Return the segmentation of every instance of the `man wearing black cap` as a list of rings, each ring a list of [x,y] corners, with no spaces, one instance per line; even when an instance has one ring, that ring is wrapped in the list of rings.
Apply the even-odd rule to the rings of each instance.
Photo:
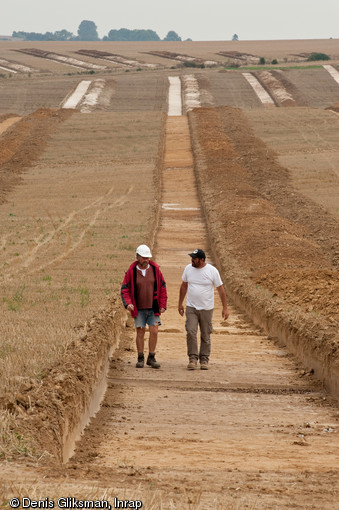
[[[198,368],[198,359],[200,362],[200,367],[203,371],[208,369],[209,358],[211,349],[210,339],[210,335],[212,331],[212,318],[214,306],[214,287],[216,287],[222,303],[222,317],[226,320],[229,315],[224,287],[218,270],[210,264],[206,263],[206,257],[205,252],[201,249],[197,249],[188,255],[191,257],[191,264],[187,265],[183,273],[179,296],[178,310],[180,315],[184,315],[183,301],[187,293],[186,306],[186,316],[187,350],[189,361],[187,369],[192,370]],[[199,352],[197,339],[198,325],[200,329],[201,342]]]

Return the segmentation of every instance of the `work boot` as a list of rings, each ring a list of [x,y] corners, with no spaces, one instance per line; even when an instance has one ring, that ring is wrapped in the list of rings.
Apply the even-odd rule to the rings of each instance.
[[[200,365],[200,369],[203,370],[207,370],[209,369],[208,364],[208,362],[206,361],[202,361]]]
[[[194,370],[198,368],[198,366],[197,361],[193,360],[190,360],[187,366],[187,369],[190,370]]]
[[[160,367],[160,363],[157,362],[154,354],[149,354],[147,360],[147,365],[155,369],[159,369]]]
[[[144,354],[138,354],[138,360],[136,364],[136,368],[143,368],[144,366]]]

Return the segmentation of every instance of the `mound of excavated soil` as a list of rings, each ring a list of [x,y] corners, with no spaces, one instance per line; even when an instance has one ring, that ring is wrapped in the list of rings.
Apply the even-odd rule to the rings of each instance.
[[[265,89],[270,93],[271,97],[273,97],[275,101],[278,106],[285,106],[289,107],[297,105],[293,97],[286,89],[284,85],[280,82],[279,78],[276,77],[271,73],[267,71],[261,71],[256,73],[256,76]]]
[[[329,213],[293,189],[288,170],[278,164],[275,154],[260,140],[255,137],[244,114],[240,110],[227,107],[221,107],[216,109],[197,109],[189,114],[194,146],[198,182],[210,228],[209,232],[216,248],[217,256],[229,277],[229,290],[238,295],[247,293],[251,308],[256,308],[259,315],[265,315],[280,321],[288,332],[296,331],[305,340],[296,349],[309,352],[304,360],[318,359],[319,367],[329,363],[334,367],[339,363],[338,327],[339,323],[339,224]]]
[[[78,339],[71,344],[64,355],[56,366],[52,367],[41,383],[23,384],[21,391],[14,399],[2,402],[2,407],[6,408],[16,416],[16,428],[31,440],[31,445],[38,455],[42,455],[45,451],[61,461],[68,452],[63,449],[77,428],[80,419],[88,411],[92,394],[100,383],[105,372],[105,365],[110,349],[115,348],[119,340],[121,328],[124,322],[125,312],[118,297],[112,299],[107,308],[102,310],[87,323],[81,326]]]
[[[72,114],[72,110],[62,110],[40,109],[19,121],[5,132],[0,138],[0,203],[4,201],[7,193],[17,184],[20,182],[20,174],[32,165],[42,152],[49,137],[57,128],[58,124],[67,118]],[[10,114],[1,116],[0,121],[3,121],[14,115]]]
[[[339,113],[339,103],[336,104],[325,109],[331,110],[335,112]]]
[[[308,102],[301,92],[287,77],[283,70],[272,70],[271,75],[277,79],[282,85],[285,89],[293,98],[297,106],[308,106]],[[283,105],[287,107],[287,104]]]

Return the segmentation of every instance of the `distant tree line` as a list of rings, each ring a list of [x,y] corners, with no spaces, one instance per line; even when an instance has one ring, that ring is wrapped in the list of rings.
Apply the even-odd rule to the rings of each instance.
[[[160,41],[161,39],[155,31],[147,29],[136,29],[132,30],[124,28],[118,30],[114,29],[110,30],[107,36],[104,36],[101,40],[98,35],[97,27],[93,21],[83,20],[80,24],[76,36],[72,33],[64,29],[54,32],[46,32],[45,34],[33,32],[13,31],[12,37],[29,41],[101,41],[99,40],[108,41]],[[181,41],[181,37],[174,31],[169,31],[163,41]]]
[[[71,33],[66,30],[61,30],[53,33],[51,32],[46,32],[45,34],[33,32],[13,31],[12,36],[14,38],[22,39],[28,41],[61,41],[76,40],[77,38]]]
[[[120,30],[113,29],[109,31],[108,35],[103,38],[103,40],[108,41],[160,41],[160,38],[156,32],[152,30],[139,29],[131,30],[124,28],[118,29]]]

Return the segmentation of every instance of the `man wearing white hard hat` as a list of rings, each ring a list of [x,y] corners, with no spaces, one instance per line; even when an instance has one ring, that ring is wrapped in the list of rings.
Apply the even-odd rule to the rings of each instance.
[[[147,360],[147,365],[156,369],[160,368],[160,364],[155,360],[155,351],[157,343],[158,331],[158,326],[161,325],[160,315],[165,312],[167,304],[167,296],[166,283],[158,265],[151,260],[152,255],[148,245],[141,244],[136,250],[136,261],[131,264],[125,275],[121,288],[121,296],[124,306],[130,313],[134,319],[136,330],[136,343],[138,354],[137,368],[144,368],[144,349],[146,326],[149,325],[149,352]]]

